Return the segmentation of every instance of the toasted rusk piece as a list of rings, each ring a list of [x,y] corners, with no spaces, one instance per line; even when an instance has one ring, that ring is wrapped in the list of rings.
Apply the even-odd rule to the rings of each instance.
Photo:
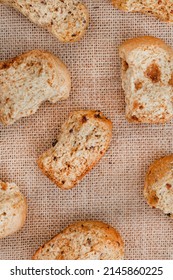
[[[45,175],[53,181],[56,185],[62,189],[70,189],[74,187],[84,176],[87,173],[92,169],[105,153],[109,146],[112,135],[112,125],[111,121],[106,118],[100,111],[82,110],[71,113],[68,119],[62,127],[61,132],[57,140],[57,144],[44,153],[38,160],[38,164],[41,169]]]
[[[98,221],[80,221],[82,222],[77,222],[69,226],[51,240],[45,244],[34,254],[33,259],[36,260],[118,260],[123,259],[124,255],[124,243],[119,233],[115,229],[108,225],[102,222]]]
[[[60,41],[65,43],[78,41],[84,35],[89,23],[89,14],[87,9],[85,5],[81,1],[75,0],[41,0],[43,1],[37,0],[0,0],[0,3],[10,6],[14,8],[20,12],[30,20],[34,23],[46,29],[50,32]]]
[[[53,103],[58,102],[56,101],[68,99],[71,87],[71,79],[69,71],[61,60],[52,54],[51,53],[39,50],[33,50],[6,61],[0,62],[0,122],[7,125],[13,124],[16,121],[22,117],[29,116],[36,112],[42,102],[48,100]]]
[[[122,60],[122,85],[125,92],[126,104],[126,117],[129,122],[140,123],[167,123],[173,116],[173,49],[165,44],[161,39],[145,36],[126,40],[120,47],[120,56]]]
[[[3,238],[16,232],[21,229],[21,228],[24,224],[26,219],[27,207],[26,199],[17,186],[13,183],[5,183],[1,181],[0,182],[0,238]]]
[[[167,156],[155,161],[149,168],[149,169],[147,173],[145,182],[144,195],[147,202],[151,207],[160,209],[161,210],[166,214],[172,218],[173,218],[173,154],[168,156]]]
[[[172,14],[173,6],[173,1],[171,0],[125,0],[111,0],[114,6],[119,9],[129,12],[139,12],[145,14],[152,15],[156,17],[162,21],[169,22],[173,23],[173,12]]]

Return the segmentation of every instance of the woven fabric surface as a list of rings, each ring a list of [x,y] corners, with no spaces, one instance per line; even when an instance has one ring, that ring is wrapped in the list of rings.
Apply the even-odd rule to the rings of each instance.
[[[90,25],[86,35],[80,42],[73,44],[63,44],[46,31],[33,24],[23,16],[11,8],[0,5],[0,60],[8,59],[29,50],[36,49],[48,50],[58,56],[65,62],[72,74],[72,91],[68,100],[53,105],[48,102],[44,103],[34,115],[22,119],[9,127],[5,127],[0,124],[0,180],[15,182],[26,196],[28,203],[28,212],[26,224],[21,231],[9,237],[0,240],[0,259],[30,259],[37,249],[61,230],[71,223],[79,220],[94,219],[103,221],[118,229],[125,242],[125,259],[173,259],[173,221],[168,217],[158,210],[149,208],[143,197],[143,190],[145,175],[148,167],[155,159],[173,152],[173,121],[165,125],[140,125],[129,124],[125,119],[125,103],[120,76],[120,60],[118,54],[118,46],[128,38],[144,35],[152,35],[163,39],[173,47],[173,26],[159,21],[153,17],[137,14],[124,13],[113,8],[109,0],[86,0],[90,15]],[[36,163],[37,157],[50,147],[55,140],[61,126],[70,112],[77,109],[96,109],[100,110],[113,121],[114,130],[110,149],[95,168],[73,189],[66,192],[59,189],[47,178],[40,171]]]

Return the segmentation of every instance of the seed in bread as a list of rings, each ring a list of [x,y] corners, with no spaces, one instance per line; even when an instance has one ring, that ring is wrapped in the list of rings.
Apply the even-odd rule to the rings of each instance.
[[[129,122],[140,123],[167,123],[173,116],[173,49],[167,45],[160,39],[152,37],[145,36],[128,40],[121,45],[119,53],[122,60],[122,86],[125,92],[126,100],[126,117]]]
[[[173,218],[173,154],[168,156],[167,156],[155,161],[149,168],[148,172],[147,173],[145,182],[144,195],[147,202],[151,207],[160,209],[161,210],[166,214],[172,218]]]
[[[30,20],[34,23],[46,29],[54,35],[60,41],[65,43],[79,41],[85,33],[89,23],[89,16],[88,11],[85,5],[81,1],[77,0],[44,0],[40,1],[30,0],[0,0],[0,3],[10,6],[14,8],[20,12]]]
[[[35,113],[39,107],[41,103],[47,100],[54,103],[60,100],[64,100],[68,98],[71,87],[71,80],[69,71],[63,63],[57,57],[50,53],[38,50],[33,50],[12,59],[0,63],[0,122],[6,125],[12,124],[22,117],[29,116]]]
[[[5,183],[1,181],[0,182],[0,238],[3,238],[16,232],[22,228],[24,224],[26,219],[27,207],[26,199],[17,186],[13,183]]]
[[[169,22],[173,22],[173,12],[172,14],[173,6],[173,1],[171,0],[152,0],[148,1],[144,0],[111,0],[114,6],[119,9],[129,12],[140,12],[145,14],[152,15],[158,18],[162,21]]]
[[[61,132],[58,138],[56,145],[44,153],[38,160],[38,164],[41,169],[45,175],[51,179],[56,185],[62,189],[71,189],[77,184],[79,180],[83,178],[85,174],[89,172],[92,168],[101,158],[105,153],[109,146],[112,135],[112,125],[111,121],[106,118],[100,111],[82,110],[71,113],[68,119],[62,127]]]
[[[51,240],[45,244],[34,254],[33,259],[36,260],[118,260],[123,259],[124,255],[124,244],[122,239],[119,233],[115,229],[108,225],[102,222],[98,221],[80,221],[82,222],[77,222],[69,226]]]

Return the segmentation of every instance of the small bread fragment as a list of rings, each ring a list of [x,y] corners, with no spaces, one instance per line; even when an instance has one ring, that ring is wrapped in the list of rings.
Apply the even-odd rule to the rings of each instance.
[[[77,0],[41,0],[43,1],[37,0],[0,0],[0,3],[10,6],[14,8],[20,12],[30,20],[34,23],[46,29],[50,32],[60,41],[65,43],[78,41],[84,35],[89,24],[89,16],[88,11],[85,5],[81,1]]]
[[[163,211],[163,213],[173,218],[173,154],[168,156],[167,156],[155,161],[149,168],[148,172],[147,173],[145,182],[144,193],[145,198],[150,206],[154,208],[157,208]]]
[[[57,140],[57,144],[44,153],[38,160],[38,164],[41,169],[45,175],[49,178],[60,188],[65,190],[73,188],[84,176],[87,173],[92,169],[105,153],[109,146],[112,135],[112,125],[111,121],[104,117],[100,111],[82,110],[71,113],[68,119],[62,127],[61,132]]]
[[[171,0],[139,0],[111,0],[114,6],[119,9],[129,12],[139,12],[145,14],[152,15],[156,17],[162,21],[169,22],[173,22],[173,1]]]
[[[68,99],[71,87],[71,80],[69,71],[59,58],[48,52],[37,50],[33,50],[9,60],[0,62],[0,122],[6,125],[12,124],[22,117],[30,116],[36,112],[42,102],[48,100],[53,103],[58,101]]]
[[[123,259],[124,255],[124,243],[119,233],[115,229],[108,225],[102,222],[98,221],[80,221],[82,222],[77,222],[69,226],[51,240],[38,249],[34,255],[32,259],[35,260],[118,260]]]
[[[17,186],[13,183],[5,183],[1,181],[0,182],[0,238],[3,238],[12,234],[16,232],[22,228],[24,224],[26,219],[27,209],[27,204],[26,199]]]
[[[173,116],[173,49],[167,45],[161,40],[157,38],[147,36],[126,40],[120,47],[119,53],[122,60],[122,86],[125,92],[126,106],[126,117],[129,122],[138,123],[167,123]]]

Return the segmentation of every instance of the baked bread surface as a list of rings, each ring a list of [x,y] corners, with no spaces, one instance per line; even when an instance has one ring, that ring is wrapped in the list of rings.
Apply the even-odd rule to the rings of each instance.
[[[173,50],[161,40],[157,38],[146,36],[127,40],[120,46],[119,53],[122,60],[122,86],[125,92],[126,106],[126,117],[129,122],[140,123],[167,123],[173,116]]]
[[[89,16],[88,11],[85,5],[81,1],[75,0],[41,0],[43,1],[37,0],[0,0],[0,3],[11,6],[20,12],[34,23],[46,29],[54,35],[60,41],[64,43],[73,42],[77,41],[81,39],[85,33],[89,23]]]
[[[116,260],[123,259],[124,253],[124,244],[122,239],[119,233],[115,229],[104,223],[99,221],[80,221],[82,222],[77,222],[69,226],[51,240],[45,244],[34,254],[33,259],[36,260]]]
[[[53,103],[58,101],[68,99],[71,87],[71,79],[70,74],[67,68],[62,61],[51,53],[39,50],[33,50],[6,61],[0,62],[0,122],[6,125],[12,124],[22,117],[30,116],[36,112],[42,102],[48,100]]]
[[[38,164],[44,174],[53,181],[56,185],[62,189],[71,189],[83,178],[85,174],[89,172],[92,168],[101,158],[105,153],[109,146],[112,135],[112,125],[111,121],[106,118],[100,111],[82,110],[72,112],[67,120],[63,125],[59,136],[57,140],[57,144],[41,155],[38,160]]]
[[[172,14],[173,6],[173,1],[171,0],[125,0],[111,0],[114,6],[119,9],[129,12],[140,12],[145,14],[152,15],[158,18],[162,21],[169,22],[173,23],[173,12]]]
[[[22,228],[25,222],[27,210],[27,204],[26,199],[17,186],[13,183],[5,183],[1,181],[0,182],[0,238],[3,238],[8,236],[16,232]]]
[[[173,218],[173,154],[170,155],[157,160],[150,166],[146,176],[144,191],[144,195],[147,202],[151,207],[156,208],[157,208],[163,211],[163,213]]]

